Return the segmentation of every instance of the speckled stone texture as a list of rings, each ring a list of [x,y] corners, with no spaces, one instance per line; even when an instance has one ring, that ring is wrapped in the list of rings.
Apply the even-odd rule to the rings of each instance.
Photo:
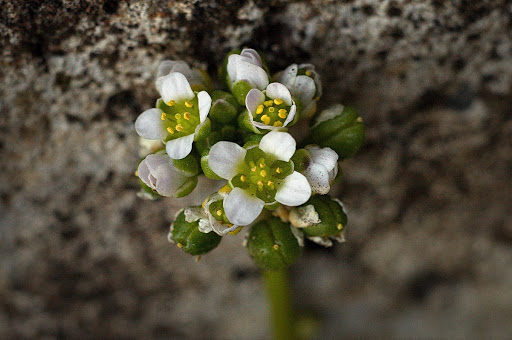
[[[324,106],[340,102],[358,107],[368,126],[366,143],[358,155],[342,164],[345,175],[337,191],[349,210],[348,241],[326,250],[308,243],[304,256],[291,270],[297,310],[316,315],[321,321],[315,337],[322,339],[381,336],[407,338],[507,338],[512,332],[512,1],[431,0],[393,1],[174,1],[64,0],[30,1],[0,0],[0,278],[0,338],[75,338],[79,337],[255,339],[268,338],[267,310],[258,273],[241,244],[241,237],[226,237],[218,248],[198,262],[167,242],[166,234],[180,200],[145,201],[136,197],[137,138],[132,124],[139,113],[153,105],[158,96],[152,82],[159,62],[165,58],[182,59],[213,72],[227,50],[249,45],[267,53],[269,64],[277,71],[294,62],[313,62],[324,79]]]

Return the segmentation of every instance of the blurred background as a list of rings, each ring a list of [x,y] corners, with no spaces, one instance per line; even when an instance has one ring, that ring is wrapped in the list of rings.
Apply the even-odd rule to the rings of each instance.
[[[138,160],[138,140],[133,123],[140,112],[153,106],[158,95],[153,85],[157,66],[164,59],[181,59],[214,73],[225,54],[234,47],[249,46],[265,52],[274,73],[293,63],[312,62],[323,78],[324,96],[320,103],[324,107],[338,102],[356,107],[367,124],[367,139],[357,156],[341,164],[345,174],[335,192],[348,208],[347,242],[328,249],[308,243],[302,258],[290,269],[297,311],[314,315],[322,322],[316,332],[318,339],[371,337],[428,338],[510,338],[512,334],[512,1],[429,0],[277,1],[46,0],[30,1],[0,0],[0,338],[74,338],[78,337],[258,339],[269,338],[265,296],[259,274],[238,237],[225,237],[219,247],[198,262],[167,242],[167,232],[180,200],[143,201],[135,196],[139,186],[133,174]]]

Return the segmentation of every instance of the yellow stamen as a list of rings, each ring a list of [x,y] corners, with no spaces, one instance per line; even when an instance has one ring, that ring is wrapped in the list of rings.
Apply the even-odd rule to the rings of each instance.
[[[274,104],[277,105],[281,105],[283,102],[283,100],[278,98],[276,99],[274,99]]]
[[[264,184],[263,183],[262,181],[258,181],[257,184],[258,185],[260,189],[262,189]]]
[[[240,179],[242,182],[245,182],[246,178],[243,174],[242,176],[241,174]]]
[[[311,70],[310,72],[309,70],[305,72],[306,77],[307,76],[311,76],[312,75]]]
[[[244,227],[240,227],[238,228],[233,231],[229,232],[230,235],[235,235],[239,233],[242,229]],[[228,224],[229,227],[233,226],[231,225],[233,224]]]
[[[280,168],[278,166],[275,171],[276,171],[276,173],[280,174],[281,172]]]
[[[168,127],[167,130],[169,133],[174,134],[174,130],[170,127]]]
[[[198,255],[195,259],[196,262],[199,262],[201,258],[200,254],[199,257]]]
[[[257,167],[255,166],[251,168],[251,171],[255,172],[257,169]]]
[[[287,117],[287,110],[285,109],[280,109],[278,112],[278,114],[279,118],[284,119]]]
[[[262,177],[266,177],[267,173],[265,170],[261,170],[260,172],[260,176]]]
[[[362,117],[359,117],[355,120],[358,122],[363,122],[363,121]]]
[[[173,100],[171,100],[167,102],[168,107],[169,106],[173,106],[175,103],[175,101]]]
[[[184,119],[186,120],[190,120],[191,116],[190,112],[185,112],[183,115]]]
[[[189,108],[193,107],[193,103],[187,101],[186,103],[185,101],[185,106]]]
[[[268,107],[272,105],[273,103],[273,101],[271,100],[267,101],[265,101],[264,104],[267,108]]]
[[[222,216],[222,211],[221,210],[217,210],[216,212],[217,216],[220,216],[218,217]]]
[[[263,112],[264,108],[264,106],[262,105],[260,105],[257,107],[256,114],[261,114]]]
[[[134,174],[136,176],[138,176],[138,171],[135,171]]]
[[[283,123],[281,121],[278,121],[274,122],[273,126],[275,127],[279,127],[283,126]]]
[[[266,114],[262,116],[261,119],[262,122],[268,125],[270,123],[271,119],[268,115],[266,115]]]
[[[278,250],[279,249],[279,245],[277,244],[276,243],[273,247],[274,250]]]
[[[228,185],[226,185],[220,189],[219,192],[220,193],[228,193],[232,190],[230,186]]]
[[[259,164],[260,168],[264,168],[266,164],[263,162],[262,162]]]
[[[162,112],[161,116],[161,120],[165,120],[166,118],[166,113],[164,112]]]
[[[343,230],[343,226],[340,222],[337,226],[337,229],[341,230],[342,228]]]
[[[267,183],[267,187],[268,185],[269,187],[273,185],[274,183],[273,182],[269,180]]]
[[[275,108],[274,107],[270,107],[268,110],[270,111],[268,112],[272,112],[271,113],[275,111]]]
[[[183,131],[184,128],[183,127],[181,124],[177,124],[175,128],[176,130],[180,132]]]
[[[180,248],[184,247],[183,246],[181,243],[177,243],[177,247]]]
[[[175,119],[177,119],[177,120],[181,119],[181,114],[177,113],[176,115],[175,113]]]

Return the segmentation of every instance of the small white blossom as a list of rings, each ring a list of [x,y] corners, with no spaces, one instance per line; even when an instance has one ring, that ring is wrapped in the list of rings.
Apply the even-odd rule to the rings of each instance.
[[[261,89],[261,90],[265,89],[269,82],[267,73],[263,68],[261,58],[255,50],[251,49],[243,49],[240,54],[233,54],[228,57],[227,70],[229,79],[232,85],[240,81],[247,81],[251,87]]]
[[[206,91],[202,91],[196,94],[192,90],[189,83],[183,74],[176,72],[172,72],[163,77],[158,78],[158,89],[162,97],[162,101],[159,101],[159,107],[147,110],[138,117],[135,123],[135,127],[137,132],[141,137],[152,140],[163,140],[166,145],[166,150],[169,156],[174,159],[181,159],[187,156],[191,152],[193,142],[206,123],[207,118],[211,105],[211,97]]]
[[[164,60],[159,66],[156,80],[155,84],[158,91],[161,92],[162,83],[167,75],[173,72],[177,72],[183,74],[186,78],[190,85],[193,90],[198,92],[204,90],[208,90],[211,85],[211,81],[208,75],[205,71],[195,68],[191,68],[188,63],[182,61]]]
[[[272,130],[283,128],[289,125],[294,120],[296,113],[296,105],[288,89],[283,85],[279,83],[272,83],[267,86],[265,90],[261,91],[257,89],[251,89],[248,93],[245,101],[248,112],[248,118],[253,126],[259,129]]]
[[[148,156],[138,165],[137,175],[142,181],[142,182],[162,196],[176,196],[181,189],[188,184],[192,177],[177,169],[167,154],[153,154]]]
[[[331,183],[332,183],[338,173],[338,154],[329,147],[321,148],[315,145],[309,145],[305,147],[309,155],[309,159],[306,161],[305,168],[302,172],[306,177],[312,189],[312,193],[324,195],[329,192]]]
[[[252,223],[260,214],[264,206],[279,203],[290,206],[297,206],[306,202],[311,197],[311,188],[305,176],[293,170],[293,166],[288,164],[296,148],[296,143],[292,136],[285,132],[273,131],[263,136],[258,147],[245,149],[234,143],[223,141],[217,143],[211,148],[209,156],[209,167],[219,176],[228,180],[232,189],[223,202],[223,208],[227,217],[231,223],[242,226]]]

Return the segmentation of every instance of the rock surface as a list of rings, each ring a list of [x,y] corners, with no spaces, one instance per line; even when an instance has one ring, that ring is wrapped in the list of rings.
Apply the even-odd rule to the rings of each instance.
[[[165,58],[182,59],[213,72],[226,52],[242,45],[264,50],[275,72],[293,62],[313,62],[324,79],[324,106],[339,102],[356,106],[368,125],[367,141],[357,157],[342,164],[345,174],[338,195],[349,206],[348,242],[325,251],[308,243],[304,257],[291,269],[298,310],[314,312],[323,320],[316,336],[321,339],[350,337],[503,338],[512,335],[512,119],[512,3],[508,1],[417,1],[238,1],[76,1],[66,0],[26,1],[0,0],[0,157],[0,338],[73,337],[197,338],[260,339],[268,336],[264,294],[257,271],[237,237],[225,238],[220,247],[197,263],[166,241],[167,230],[180,201],[144,201],[136,198],[137,182],[133,175],[138,158],[133,122],[140,112],[152,106],[158,96],[152,83],[158,63]]]

